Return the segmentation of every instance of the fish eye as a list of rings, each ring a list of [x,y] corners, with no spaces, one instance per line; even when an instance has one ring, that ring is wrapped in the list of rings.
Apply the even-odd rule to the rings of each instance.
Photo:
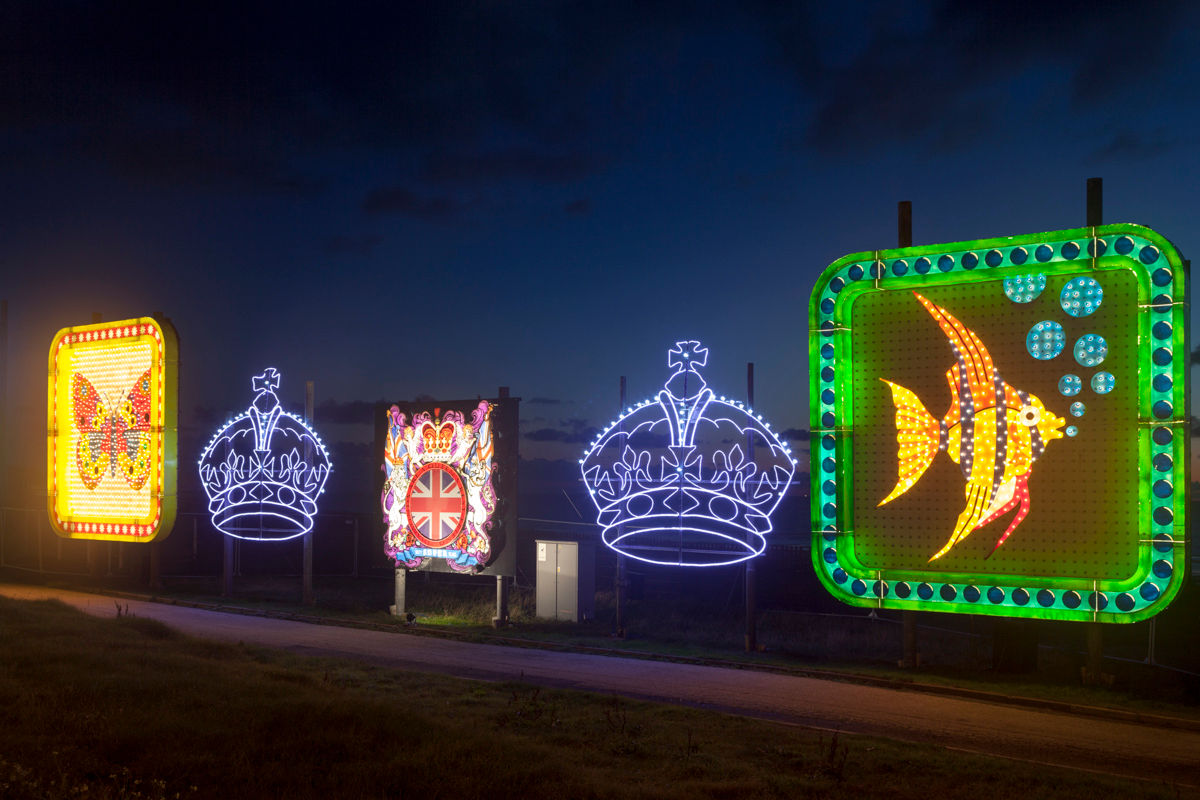
[[[1019,412],[1021,422],[1028,427],[1033,427],[1040,421],[1040,411],[1037,407],[1030,405],[1025,405]]]

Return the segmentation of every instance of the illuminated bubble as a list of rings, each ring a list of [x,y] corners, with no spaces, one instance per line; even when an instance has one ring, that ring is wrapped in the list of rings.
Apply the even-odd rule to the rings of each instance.
[[[1068,437],[1073,437],[1077,436],[1078,432],[1078,428],[1073,425],[1066,427],[1065,432]]]
[[[1099,283],[1093,278],[1085,276],[1070,280],[1063,288],[1060,294],[1060,303],[1065,312],[1074,317],[1081,317],[1090,315],[1098,309],[1103,299],[1103,291]]]
[[[1026,347],[1030,355],[1036,359],[1049,361],[1061,353],[1065,345],[1065,336],[1062,326],[1056,322],[1047,320],[1037,323],[1026,336]]]
[[[1086,411],[1086,407],[1084,403],[1078,401],[1071,404],[1069,411],[1074,417],[1082,417]]]
[[[1108,353],[1107,342],[1103,337],[1097,334],[1086,334],[1078,339],[1074,347],[1074,357],[1079,364],[1086,367],[1094,367],[1103,362]]]
[[[1082,388],[1082,382],[1079,376],[1072,374],[1066,374],[1059,381],[1058,386],[1060,393],[1066,396],[1073,396],[1078,394]]]
[[[1003,290],[1010,300],[1017,303],[1029,303],[1040,295],[1046,286],[1046,276],[1041,274],[1025,274],[1003,279]]]
[[[1091,386],[1094,392],[1098,394],[1106,394],[1112,391],[1115,386],[1115,378],[1110,372],[1098,372],[1091,378]]]

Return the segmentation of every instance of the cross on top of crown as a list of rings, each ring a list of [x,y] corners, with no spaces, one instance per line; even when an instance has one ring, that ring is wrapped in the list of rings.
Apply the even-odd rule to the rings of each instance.
[[[278,371],[273,368],[267,368],[262,374],[252,378],[252,387],[257,394],[268,393],[274,394],[280,383],[280,377]]]
[[[707,364],[708,349],[702,346],[699,341],[678,341],[668,354],[668,366],[677,372],[688,370],[695,371]]]

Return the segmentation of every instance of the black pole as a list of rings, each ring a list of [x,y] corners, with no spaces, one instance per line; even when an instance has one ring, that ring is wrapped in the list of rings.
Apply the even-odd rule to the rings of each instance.
[[[1087,178],[1086,187],[1086,224],[1089,228],[1102,225],[1103,211],[1103,179],[1099,177]]]
[[[625,602],[625,558],[618,552],[614,579],[615,611],[614,632],[615,636],[622,639],[626,637]],[[619,383],[619,404],[618,415],[623,414],[626,400],[626,376],[620,376]]]
[[[1103,653],[1103,625],[1098,622],[1088,622],[1086,634],[1087,648],[1087,663],[1085,679],[1087,683],[1099,683],[1102,679]],[[1097,227],[1103,224],[1103,180],[1099,176],[1086,179],[1086,223],[1088,227]]]
[[[757,615],[756,594],[755,558],[751,557],[744,562],[745,614],[745,652],[751,653],[757,651],[756,620]],[[747,362],[747,396],[749,408],[754,409],[754,362]],[[748,432],[748,458],[751,463],[755,462],[754,450],[753,431]]]
[[[509,588],[507,578],[502,574],[496,574],[496,582],[495,615],[492,622],[494,628],[499,628],[507,624],[509,620]],[[499,386],[497,394],[498,399],[503,400],[510,398],[510,388],[506,386]],[[504,535],[513,537],[507,546],[516,547],[516,531],[510,532],[506,530]],[[515,487],[510,487],[511,497],[517,497]]]
[[[314,605],[313,572],[313,541],[314,531],[311,529],[303,535],[303,566],[302,589],[302,604],[307,605]],[[311,427],[314,411],[314,381],[306,381],[305,388],[305,423]],[[305,462],[311,467],[314,457],[311,441],[306,444]]]
[[[900,664],[901,668],[916,668],[919,664],[919,654],[917,636],[917,612],[906,610],[901,612],[903,644],[903,652],[902,659]],[[898,247],[912,247],[912,202],[906,200],[898,202]]]

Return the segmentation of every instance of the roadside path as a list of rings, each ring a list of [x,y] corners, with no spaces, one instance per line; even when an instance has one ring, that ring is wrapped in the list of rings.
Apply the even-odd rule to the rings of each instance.
[[[939,745],[954,749],[1182,785],[1200,790],[1200,731],[1074,715],[1061,712],[766,672],[466,642],[220,612],[121,598],[120,604],[137,616],[157,619],[189,635],[227,641],[253,643],[303,654],[351,658],[395,668],[488,680],[514,680],[700,707],[814,727]],[[115,617],[117,601],[113,597],[42,587],[0,583],[0,595],[22,599],[55,598],[96,616]]]

